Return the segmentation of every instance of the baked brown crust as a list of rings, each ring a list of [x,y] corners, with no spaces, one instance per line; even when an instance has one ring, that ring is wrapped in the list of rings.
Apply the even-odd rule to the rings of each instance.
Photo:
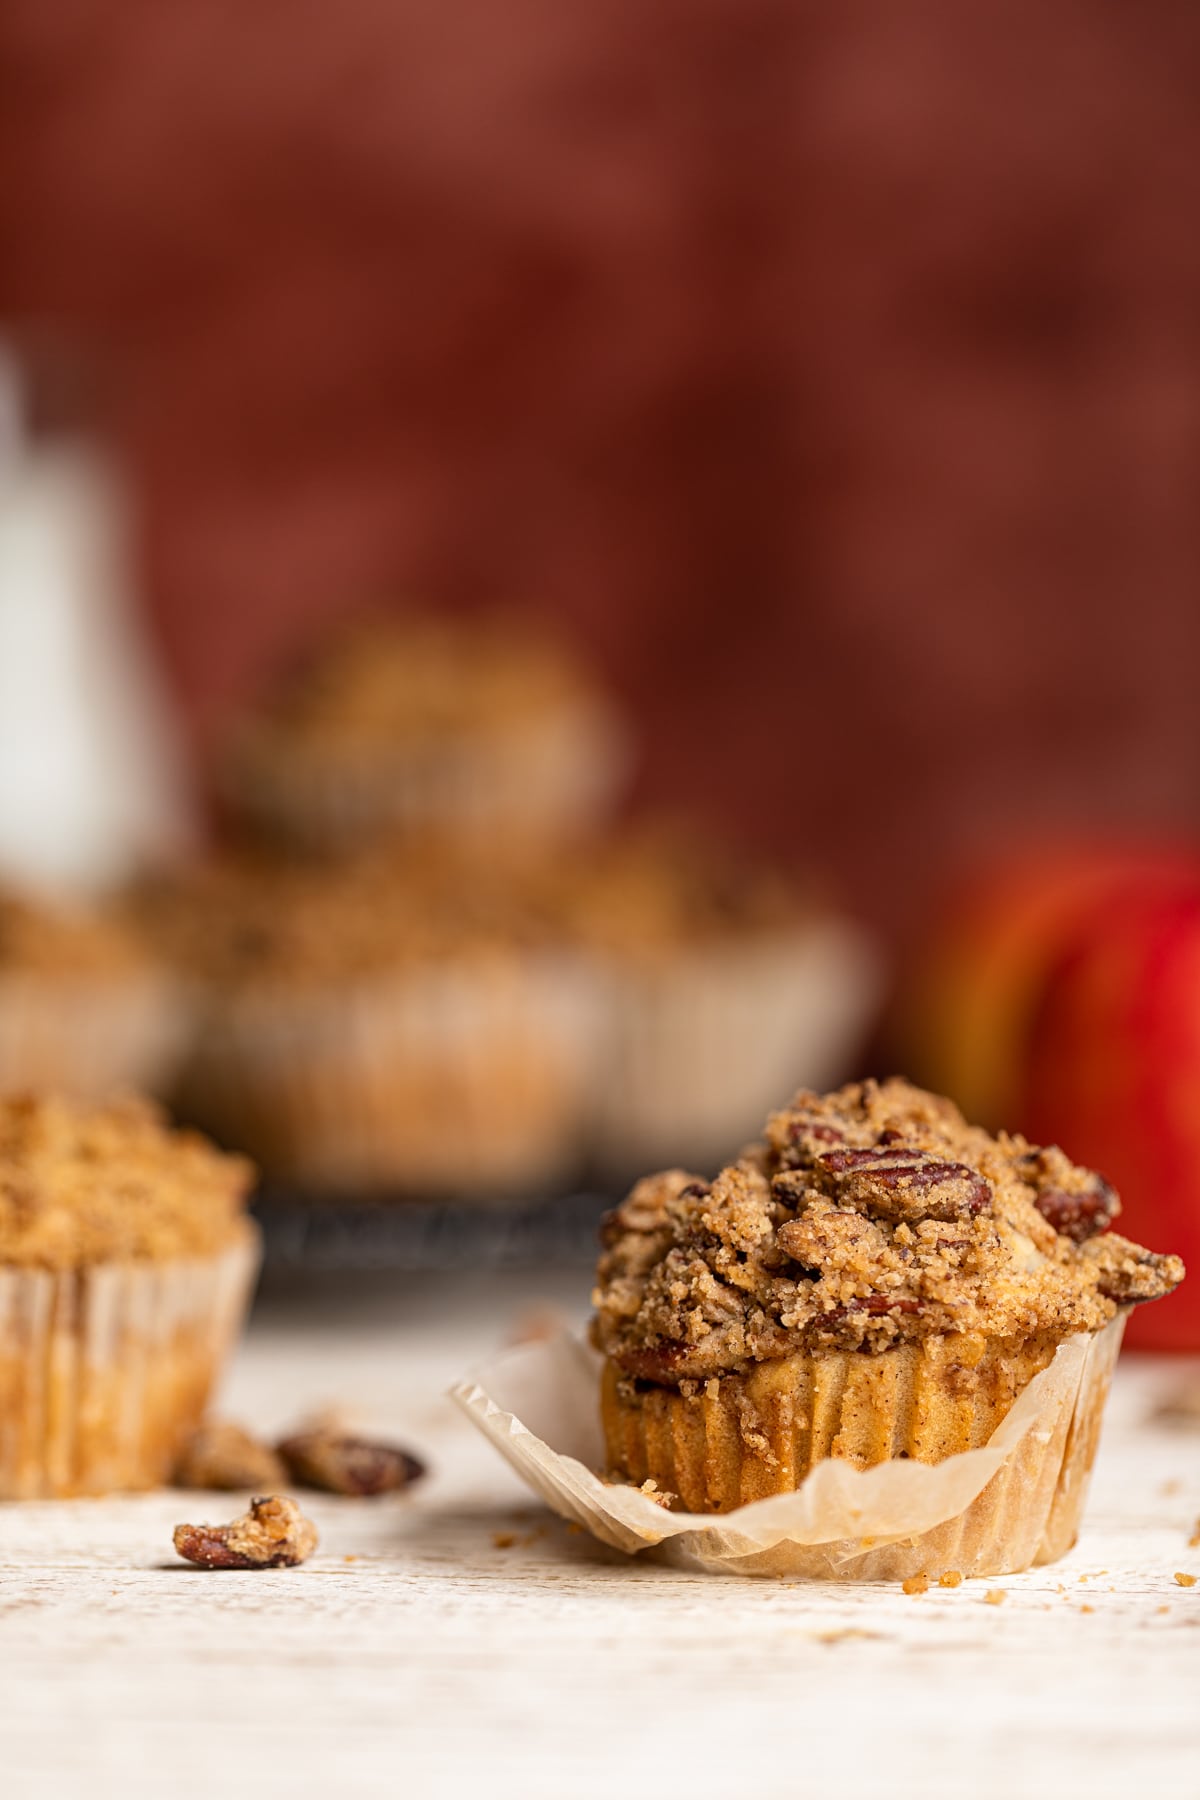
[[[758,1362],[821,1348],[871,1352],[951,1334],[989,1340],[1063,1339],[1077,1332],[1099,1330],[1124,1305],[1167,1295],[1184,1276],[1178,1257],[1156,1255],[1115,1236],[1095,1236],[1119,1209],[1115,1194],[1092,1173],[1016,1137],[969,1127],[953,1104],[896,1079],[854,1083],[824,1098],[805,1091],[768,1121],[766,1136],[710,1182],[677,1170],[647,1177],[605,1222],[595,1301],[594,1340],[628,1377],[675,1387],[752,1368]]]
[[[153,1104],[137,1099],[95,1108],[56,1099],[26,1096],[0,1099],[0,1264],[61,1270],[86,1267],[102,1261],[152,1261],[182,1257],[208,1257],[233,1244],[246,1229],[242,1215],[253,1181],[252,1164],[240,1157],[224,1155],[198,1133],[171,1130]]]

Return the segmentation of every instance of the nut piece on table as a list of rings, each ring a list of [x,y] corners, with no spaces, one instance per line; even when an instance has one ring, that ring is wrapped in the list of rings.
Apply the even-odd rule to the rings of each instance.
[[[178,1487],[227,1491],[276,1489],[287,1484],[287,1472],[281,1459],[272,1448],[235,1423],[211,1419],[203,1423],[188,1440],[176,1466],[172,1482]]]
[[[174,1546],[180,1557],[200,1567],[212,1569],[255,1569],[294,1566],[303,1562],[317,1549],[318,1537],[316,1529],[293,1500],[278,1495],[253,1498],[249,1513],[225,1526],[183,1524],[176,1527],[173,1536]]]
[[[403,1490],[425,1473],[425,1465],[400,1447],[362,1438],[332,1426],[321,1426],[295,1433],[278,1443],[277,1450],[295,1483],[337,1494],[359,1498]]]

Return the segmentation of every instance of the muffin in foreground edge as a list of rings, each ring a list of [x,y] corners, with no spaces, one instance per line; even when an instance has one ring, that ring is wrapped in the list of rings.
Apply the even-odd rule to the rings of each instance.
[[[153,1487],[166,1479],[183,1442],[199,1423],[217,1376],[242,1322],[259,1261],[258,1235],[244,1211],[254,1172],[244,1159],[222,1155],[198,1134],[171,1131],[151,1104],[133,1100],[101,1107],[30,1096],[0,1100],[0,1500],[60,1497]]]
[[[656,1483],[682,1511],[717,1513],[797,1488],[817,1463],[834,1456],[864,1469],[897,1457],[933,1464],[986,1443],[1030,1381],[1079,1333],[1096,1340],[1131,1305],[1168,1294],[1184,1276],[1178,1257],[1155,1255],[1107,1231],[1120,1202],[1100,1176],[1071,1164],[1062,1152],[968,1126],[952,1104],[898,1080],[852,1084],[826,1097],[804,1092],[768,1121],[766,1136],[710,1182],[676,1170],[645,1178],[605,1221],[592,1332],[604,1359],[601,1408],[609,1469],[621,1480]],[[1016,1512],[1042,1509],[1007,1567],[1026,1566],[1046,1530],[1058,1555],[1073,1541],[1097,1438],[1110,1360],[1102,1357],[1091,1392],[1080,1392],[1073,1421],[1047,1441],[1004,1506]],[[992,1543],[985,1558],[993,1568],[1005,1560]]]

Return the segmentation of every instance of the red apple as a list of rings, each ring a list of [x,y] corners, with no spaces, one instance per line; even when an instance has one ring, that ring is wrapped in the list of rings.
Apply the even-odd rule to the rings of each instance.
[[[1047,976],[1028,1040],[1024,1102],[1016,1106],[1013,1122],[1037,1142],[1057,1143],[1075,1160],[1098,1170],[1118,1189],[1123,1209],[1115,1229],[1151,1249],[1181,1254],[1193,1275],[1171,1298],[1134,1309],[1127,1341],[1143,1348],[1200,1351],[1200,892],[1165,892],[1150,887],[1108,894],[1075,923],[1073,941]]]
[[[1072,938],[1077,921],[1107,896],[1131,890],[1150,894],[1200,890],[1200,854],[1186,847],[1080,843],[1063,846],[1031,845],[996,856],[957,885],[931,923],[924,945],[913,959],[895,1008],[891,1035],[893,1060],[922,1083],[955,1099],[968,1118],[991,1127],[1012,1126],[1025,1086],[1023,1065],[1029,1026],[1047,975]]]

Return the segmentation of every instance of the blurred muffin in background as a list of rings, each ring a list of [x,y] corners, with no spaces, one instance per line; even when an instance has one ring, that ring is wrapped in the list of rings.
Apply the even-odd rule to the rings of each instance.
[[[142,891],[134,903],[144,928],[172,962],[191,993],[196,1029],[176,1100],[181,1113],[256,1158],[272,1178],[331,1195],[489,1193],[535,1190],[567,1173],[575,1157],[596,1035],[592,986],[582,967],[542,932],[536,916],[504,905],[502,889],[456,858],[386,850],[330,862],[255,855],[220,860]]]
[[[605,999],[605,1032],[588,1121],[589,1154],[601,1172],[623,1176],[648,1163],[714,1165],[753,1133],[773,1094],[802,1082],[819,1088],[843,1074],[870,1022],[882,985],[878,955],[866,933],[780,875],[720,846],[660,826],[584,849],[570,864],[569,928],[593,970]]]
[[[150,1104],[132,1100],[101,1107],[24,1095],[0,1101],[0,1500],[56,1497],[152,1487],[167,1479],[182,1445],[201,1421],[211,1391],[243,1318],[259,1262],[258,1234],[244,1213],[254,1171],[244,1159],[224,1156],[194,1133],[171,1131]]]
[[[180,994],[168,972],[123,924],[109,916],[66,907],[29,894],[3,888],[0,892],[0,1091],[52,1090],[78,1098],[98,1098],[129,1087],[162,1093],[171,1079],[185,1040],[186,1024],[180,1013]]]
[[[516,838],[556,841],[589,830],[608,814],[630,765],[628,737],[614,709],[562,647],[519,624],[497,619],[459,623],[389,617],[365,622],[330,645],[258,713],[244,719],[231,736],[219,775],[223,795],[237,818],[278,841],[327,850],[368,843],[390,832],[442,835],[486,846]]]

